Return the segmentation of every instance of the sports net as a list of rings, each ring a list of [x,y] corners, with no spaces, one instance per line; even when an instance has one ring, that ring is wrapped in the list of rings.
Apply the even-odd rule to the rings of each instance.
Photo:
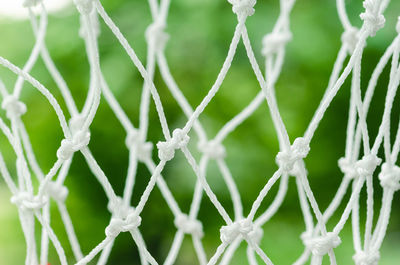
[[[285,198],[290,176],[294,176],[306,228],[301,237],[305,246],[303,253],[293,264],[321,264],[324,256],[328,256],[331,264],[336,264],[334,249],[341,243],[340,234],[346,223],[351,221],[355,253],[353,259],[357,265],[379,264],[379,252],[388,226],[393,196],[400,187],[400,169],[396,164],[400,148],[400,126],[393,139],[390,134],[392,108],[400,78],[399,58],[400,37],[396,36],[377,64],[364,90],[361,85],[361,62],[367,39],[374,36],[385,24],[384,11],[389,4],[388,0],[364,0],[364,10],[360,17],[364,22],[361,28],[352,27],[346,13],[344,0],[337,0],[337,9],[344,31],[341,38],[342,42],[324,96],[303,136],[291,142],[278,108],[274,88],[282,70],[285,54],[285,46],[292,38],[290,27],[290,16],[295,0],[281,0],[279,16],[271,32],[264,36],[262,52],[265,59],[265,74],[261,71],[253,50],[245,24],[247,17],[254,15],[256,0],[229,0],[237,22],[226,58],[214,83],[196,109],[190,105],[172,76],[164,50],[169,37],[166,31],[170,0],[149,0],[153,22],[147,29],[145,34],[148,45],[146,67],[139,59],[134,50],[98,0],[73,0],[80,15],[80,35],[84,41],[90,67],[90,83],[83,109],[79,110],[67,85],[52,59],[45,43],[47,16],[45,5],[39,0],[25,0],[24,5],[29,11],[36,42],[28,60],[22,69],[0,56],[0,64],[19,76],[11,92],[1,83],[2,106],[10,122],[0,121],[0,128],[15,152],[16,177],[12,175],[0,154],[0,172],[12,194],[11,202],[16,205],[26,242],[26,265],[47,264],[50,243],[55,247],[61,264],[69,264],[63,248],[71,248],[75,258],[74,264],[86,264],[97,258],[97,264],[106,264],[116,238],[123,232],[129,232],[138,251],[142,264],[174,264],[185,235],[191,237],[199,264],[228,264],[242,241],[246,241],[248,262],[255,265],[260,258],[266,265],[275,263],[268,256],[268,249],[262,249],[259,244],[263,234],[263,227],[278,210]],[[240,194],[225,159],[226,152],[222,142],[266,100],[281,150],[276,156],[277,169],[260,190],[249,212],[244,214]],[[344,155],[338,162],[343,178],[332,201],[324,212],[320,209],[308,182],[309,177],[304,160],[310,151],[310,143],[327,109],[347,79],[351,82],[346,142]],[[104,240],[95,244],[89,253],[83,254],[65,203],[69,190],[63,185],[73,160],[74,152],[82,153],[91,171],[102,187],[109,201],[110,222],[105,229]],[[242,40],[250,63],[261,89],[257,96],[239,113],[222,127],[214,137],[207,137],[206,131],[198,119],[220,88],[235,56],[238,45]],[[139,126],[135,127],[111,91],[102,73],[98,48],[99,25],[100,21],[108,26],[144,79],[140,107]],[[129,163],[123,195],[116,194],[106,175],[90,151],[90,129],[102,96],[126,131],[126,146],[129,150]],[[22,116],[28,110],[20,98],[24,82],[30,83],[47,99],[58,118],[64,137],[56,154],[56,161],[49,172],[43,172],[36,159]],[[140,229],[142,212],[152,192],[156,187],[160,190],[175,219],[176,233],[166,260],[157,261],[148,250]],[[174,158],[176,152],[182,152],[196,176],[193,198],[189,212],[182,211],[162,175],[163,168]],[[201,201],[205,196],[211,201],[225,223],[220,230],[221,242],[213,255],[207,257],[203,245],[203,227],[198,218]],[[389,63],[390,71],[382,119],[375,139],[370,139],[367,123],[367,114],[379,78]],[[171,130],[163,110],[162,98],[153,82],[156,67],[174,99],[188,120],[183,127]],[[207,181],[207,168],[211,159],[215,161],[228,189],[233,204],[234,216],[230,216]],[[28,73],[40,56],[60,91],[69,113],[64,112],[50,90]],[[164,138],[155,145],[147,140],[150,100],[154,101]],[[50,215],[50,201],[56,202],[70,244],[62,244],[53,230]],[[152,174],[143,194],[132,194],[139,163],[144,164]],[[374,193],[373,178],[376,170],[383,192],[381,209],[374,225]],[[360,191],[366,186],[366,221],[363,232],[360,227]],[[260,206],[279,179],[279,191],[268,208],[260,213]],[[202,154],[200,160],[196,160],[187,146],[190,141],[189,132],[198,138],[197,148]],[[326,224],[334,214],[340,217],[334,228],[328,231]],[[39,241],[35,236],[35,222],[40,222],[42,236]],[[137,205],[131,205],[133,195],[141,198]],[[34,6],[41,14],[37,18],[32,11]],[[340,203],[345,203],[344,211],[338,213]],[[384,156],[378,159],[377,155],[382,146]],[[400,21],[395,30],[400,34]],[[159,156],[154,159],[155,150]],[[35,177],[39,184],[35,187]]]

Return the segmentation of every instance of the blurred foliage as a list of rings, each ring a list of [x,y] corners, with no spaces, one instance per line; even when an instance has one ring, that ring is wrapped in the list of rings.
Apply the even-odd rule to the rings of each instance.
[[[294,38],[288,45],[284,67],[276,87],[278,103],[291,139],[303,134],[324,93],[331,70],[341,43],[340,36],[342,29],[336,13],[335,1],[301,0],[295,6],[290,20]],[[225,58],[237,22],[227,1],[205,0],[174,0],[171,4],[167,30],[171,37],[165,50],[173,75],[192,106],[197,106],[213,84]],[[259,191],[276,169],[274,158],[278,150],[278,142],[267,107],[264,103],[256,112],[224,141],[228,153],[227,162],[242,195],[245,213],[249,210]],[[333,197],[342,178],[337,166],[337,159],[343,155],[349,96],[349,82],[346,82],[328,110],[311,144],[312,151],[306,161],[310,176],[309,180],[321,209],[325,209]],[[106,209],[106,197],[102,189],[90,172],[82,156],[77,154],[66,182],[70,192],[66,203],[85,254],[104,238],[104,230],[110,216]],[[83,41],[78,37],[79,17],[73,6],[59,13],[50,15],[46,41],[52,56],[70,88],[79,107],[83,105],[87,93],[89,69]],[[241,42],[231,68],[220,90],[200,118],[211,138],[225,123],[244,108],[260,89],[247,58],[244,47]],[[114,94],[135,125],[138,125],[139,103],[143,80],[111,32],[101,23],[102,34],[99,39],[102,70]],[[90,148],[118,194],[122,194],[128,161],[128,152],[124,144],[125,132],[103,99],[91,129],[92,137]],[[294,181],[290,181],[288,194],[280,210],[264,228],[262,247],[276,264],[291,264],[302,252],[303,247],[299,237],[304,228]],[[62,136],[55,114],[46,100],[31,85],[25,84],[22,96],[29,110],[23,117],[39,162],[46,173],[56,160],[55,153]],[[174,236],[173,217],[157,187],[152,193],[142,216],[143,220],[141,228],[151,253],[160,261],[166,257]],[[106,0],[102,3],[144,63],[146,54],[145,29],[152,22],[147,1]],[[10,193],[0,179],[0,264],[23,264],[25,245],[16,210],[9,202]],[[30,53],[34,42],[30,23],[3,18],[0,22],[0,54],[22,68]],[[400,2],[392,1],[386,13],[386,27],[368,42],[363,61],[362,88],[366,87],[368,78],[379,59],[396,34],[394,28],[400,8]],[[188,212],[196,178],[182,155],[178,154],[162,173],[183,211]],[[263,58],[260,53],[262,36],[271,30],[279,13],[278,1],[258,0],[256,12],[246,23],[256,56],[262,67]],[[206,197],[202,202],[199,217],[205,228],[204,244],[209,258],[219,244],[219,228],[224,222]],[[399,198],[395,196],[392,217],[381,253],[383,265],[399,264],[400,258],[397,247],[400,243]],[[139,264],[136,247],[128,235],[120,235],[116,242],[108,264]],[[186,120],[157,72],[155,80],[171,128],[181,127]],[[368,119],[372,140],[375,135],[382,115],[388,72],[386,68],[377,89]],[[214,163],[210,163],[208,181],[224,206],[232,213],[231,199]],[[351,229],[348,223],[341,235],[343,243],[336,249],[338,264],[350,264],[353,251]],[[60,92],[39,59],[31,73],[51,91],[66,111]],[[195,264],[191,239],[186,237],[176,264]],[[136,205],[150,175],[144,166],[140,166],[132,203]],[[149,140],[156,142],[163,138],[155,110],[153,105],[150,114]],[[352,23],[358,27],[362,24],[358,15],[362,10],[361,0],[348,0],[346,6]],[[61,241],[68,247],[66,236],[59,214],[53,204],[52,224]],[[1,150],[12,173],[15,157],[4,137],[0,137]],[[6,69],[0,67],[0,76],[10,91],[17,78]],[[246,264],[245,247],[243,243],[231,264]],[[393,129],[397,128],[400,105],[394,104]],[[380,206],[381,188],[376,180],[376,211]],[[274,186],[261,209],[267,208],[277,190]],[[55,252],[52,247],[50,264],[59,264]],[[338,219],[337,215],[328,225],[329,230]],[[65,247],[68,257],[73,261],[71,250]],[[194,144],[189,147],[196,153]],[[361,205],[362,213],[366,205]]]

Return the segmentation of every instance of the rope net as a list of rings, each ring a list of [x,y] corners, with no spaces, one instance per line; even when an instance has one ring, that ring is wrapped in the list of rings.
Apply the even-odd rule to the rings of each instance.
[[[256,0],[229,0],[237,22],[226,58],[214,83],[198,106],[193,109],[172,76],[164,50],[169,37],[166,30],[170,0],[148,0],[153,21],[145,33],[148,46],[146,67],[140,60],[132,47],[105,10],[99,0],[73,0],[80,15],[80,35],[84,41],[90,65],[90,83],[83,110],[78,109],[67,85],[52,59],[45,43],[47,16],[45,5],[39,0],[25,0],[24,5],[29,11],[36,42],[28,60],[22,69],[0,56],[0,64],[16,74],[18,78],[11,93],[1,82],[2,108],[10,122],[0,121],[0,128],[16,155],[16,176],[12,176],[0,154],[0,172],[12,194],[11,201],[17,207],[26,243],[26,265],[47,264],[50,243],[55,247],[61,265],[69,264],[63,248],[71,248],[75,259],[69,263],[83,265],[97,258],[97,264],[106,264],[116,238],[123,232],[130,233],[142,264],[174,264],[185,236],[191,237],[199,264],[228,264],[241,242],[246,241],[248,263],[254,265],[259,258],[266,264],[273,264],[268,255],[268,249],[262,249],[259,244],[263,234],[263,227],[278,210],[285,198],[290,176],[294,176],[306,228],[301,237],[304,244],[304,252],[293,264],[321,264],[324,256],[328,256],[331,264],[336,264],[334,249],[341,243],[340,234],[345,224],[351,220],[355,252],[353,259],[357,265],[377,265],[380,257],[379,252],[388,226],[393,196],[400,187],[400,169],[396,164],[400,148],[400,126],[392,142],[390,132],[392,104],[400,81],[399,53],[400,49],[400,35],[396,36],[376,65],[363,97],[361,91],[361,62],[367,39],[374,36],[385,24],[384,12],[390,0],[367,0],[363,1],[362,28],[357,28],[351,25],[346,13],[344,0],[337,0],[337,10],[344,29],[341,46],[324,95],[304,135],[291,141],[277,105],[274,88],[282,70],[285,54],[285,45],[292,39],[289,16],[296,0],[281,0],[279,16],[271,32],[265,35],[261,52],[265,59],[266,73],[262,72],[254,54],[245,23],[248,16],[254,15]],[[260,190],[249,212],[244,214],[239,192],[225,159],[224,139],[254,112],[266,100],[278,138],[280,150],[276,157],[277,169]],[[326,211],[321,210],[310,187],[305,162],[314,134],[327,109],[346,80],[351,78],[351,88],[346,143],[343,157],[337,161],[344,178]],[[64,185],[75,151],[82,153],[91,171],[102,187],[109,201],[108,207],[111,217],[102,241],[95,244],[89,253],[83,254],[65,203],[69,191]],[[222,127],[214,137],[206,137],[206,131],[198,119],[218,91],[229,70],[238,45],[242,40],[250,63],[261,89],[257,96],[239,113]],[[98,46],[99,22],[107,25],[144,79],[140,107],[139,127],[135,127],[112,93],[101,70]],[[116,194],[106,175],[90,151],[90,127],[102,98],[109,105],[126,132],[126,146],[129,150],[129,164],[123,195]],[[28,109],[20,99],[24,82],[28,82],[46,98],[57,115],[64,137],[56,154],[56,160],[49,172],[43,172],[36,160],[22,117]],[[157,261],[148,250],[140,229],[142,212],[152,192],[157,186],[175,218],[176,234],[165,261]],[[186,213],[182,211],[162,176],[162,171],[177,152],[182,152],[197,178],[190,210]],[[201,201],[206,195],[226,224],[219,229],[221,242],[212,257],[205,254],[202,241],[203,228],[198,216]],[[390,73],[382,119],[375,139],[370,139],[366,120],[371,101],[379,78],[387,64],[390,64]],[[183,128],[170,129],[163,109],[162,98],[153,82],[156,66],[160,72],[163,80],[187,119]],[[234,206],[234,216],[230,216],[207,181],[207,166],[211,160],[215,160],[229,191]],[[68,114],[64,112],[50,90],[28,73],[40,56],[60,91],[68,109]],[[154,101],[164,138],[155,145],[147,140],[150,100]],[[49,213],[51,200],[56,202],[70,243],[62,245],[52,227]],[[375,171],[378,175],[383,192],[381,208],[376,226],[373,221],[373,177]],[[139,162],[145,164],[151,175],[143,194],[132,194]],[[360,192],[365,185],[367,193],[366,200],[367,205],[365,231],[360,230],[359,210]],[[279,190],[266,211],[260,212],[260,206],[279,179]],[[198,162],[187,145],[190,140],[189,133],[195,134],[199,140],[197,146],[202,155]],[[332,230],[326,229],[326,224],[334,214],[341,216]],[[35,222],[40,222],[42,235],[39,241],[35,237]],[[137,205],[131,205],[132,195],[141,197]],[[32,12],[33,7],[40,9],[39,17]],[[377,154],[381,147],[385,156],[378,158]],[[343,212],[337,212],[341,203],[345,204]],[[39,181],[38,188],[33,183],[34,177]],[[400,21],[395,30],[400,33]],[[158,151],[158,159],[152,156]]]

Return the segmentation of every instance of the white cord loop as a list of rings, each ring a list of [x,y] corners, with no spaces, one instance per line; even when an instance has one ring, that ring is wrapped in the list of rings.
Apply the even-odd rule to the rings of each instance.
[[[395,165],[391,165],[387,163],[383,163],[381,171],[378,176],[380,183],[383,188],[392,189],[390,190],[396,191],[400,189],[400,167],[399,167]]]
[[[137,215],[135,211],[130,211],[126,218],[122,218],[112,217],[109,225],[105,228],[105,233],[107,237],[114,238],[118,236],[121,232],[129,232],[133,231],[139,227],[141,223],[141,216]]]
[[[294,168],[295,163],[300,160],[305,158],[308,154],[310,150],[309,144],[307,142],[304,138],[300,137],[296,138],[293,144],[288,151],[281,151],[277,154],[276,158],[276,162],[281,169],[286,172],[291,172]]]
[[[93,9],[93,0],[74,0],[74,2],[78,10],[81,14],[89,14]]]
[[[355,163],[350,162],[350,160],[344,157],[343,157],[338,160],[338,165],[341,171],[344,175],[344,177],[352,179],[356,178],[358,175],[355,167]]]
[[[44,205],[48,202],[46,198],[43,196],[35,196],[32,194],[28,192],[24,191],[21,191],[16,194],[15,194],[10,198],[11,203],[15,204],[19,209],[23,210],[34,211],[39,210],[44,207]]]
[[[122,219],[126,218],[130,213],[134,211],[134,208],[131,206],[124,203],[122,198],[118,196],[117,195],[116,200],[110,200],[107,206],[107,208],[112,215],[114,217]]]
[[[262,42],[262,52],[261,50],[262,55],[266,56],[266,57],[273,54],[278,52],[280,50],[279,49],[283,48],[286,44],[288,42],[292,39],[292,35],[289,31],[286,31],[282,32],[273,32],[268,34],[263,37]]]
[[[346,48],[351,55],[354,51],[359,40],[359,31],[358,29],[354,27],[350,27],[344,31],[341,37],[341,40],[344,45],[345,43]]]
[[[27,109],[25,104],[17,99],[14,95],[9,95],[4,98],[1,106],[6,112],[6,116],[10,119],[16,118],[26,113]]]
[[[161,161],[167,161],[172,160],[175,154],[175,150],[178,149],[182,148],[187,145],[190,139],[189,136],[180,129],[175,129],[173,132],[172,137],[171,139],[165,142],[157,142],[158,154]]]
[[[33,7],[37,5],[43,1],[41,0],[24,0],[23,3],[23,7],[29,8],[27,7]]]
[[[200,141],[198,144],[198,148],[203,154],[212,159],[221,159],[225,157],[226,156],[226,152],[225,148],[221,143],[214,140],[209,140],[211,141]]]
[[[74,153],[82,149],[88,145],[90,141],[90,132],[86,130],[79,130],[73,134],[72,139],[63,139],[60,147],[57,151],[57,157],[62,160],[67,160],[71,158]]]
[[[378,263],[380,259],[380,255],[378,251],[371,251],[367,253],[363,251],[359,251],[361,252],[357,252],[353,257],[353,259],[356,265],[378,265]]]
[[[228,0],[229,3],[232,4],[232,10],[238,17],[243,17],[245,18],[253,15],[255,11],[254,6],[256,4],[256,0]]]
[[[169,34],[165,32],[165,30],[166,26],[164,22],[156,21],[151,24],[148,27],[145,32],[146,41],[147,41],[149,45],[152,45],[157,51],[161,51],[165,49],[166,44],[169,39]]]
[[[338,246],[341,242],[341,240],[339,236],[332,232],[328,232],[325,236],[321,236],[315,237],[309,236],[309,233],[303,233],[301,237],[305,246],[316,256],[322,256],[326,255],[329,251]]]
[[[65,186],[54,181],[51,181],[47,183],[44,190],[47,195],[52,198],[58,202],[65,202],[69,192],[67,188]]]
[[[144,162],[149,160],[152,156],[153,144],[150,142],[145,142],[143,138],[137,130],[133,130],[129,132],[125,140],[126,145],[129,150],[133,150],[136,153],[138,160]]]
[[[257,240],[260,240],[260,230],[256,229],[254,225],[250,220],[246,219],[241,219],[243,220],[238,221],[226,226],[222,226],[220,230],[220,238],[222,242],[226,244],[230,244],[239,236],[243,237],[244,239],[251,240],[254,242],[257,242]]]
[[[376,33],[379,29],[383,28],[385,23],[385,19],[383,15],[380,12],[379,8],[380,1],[372,0],[365,0],[363,3],[364,9],[365,7],[365,12],[360,15],[361,19],[363,20],[366,25],[368,30],[371,37],[376,35]]]
[[[185,214],[180,214],[175,218],[174,223],[178,230],[179,230],[187,234],[191,234],[199,238],[202,238],[204,234],[203,232],[203,228],[202,223],[198,220],[191,219]]]
[[[259,245],[263,236],[264,232],[262,228],[258,226],[253,226],[253,230],[248,234],[248,238],[254,243],[258,245]]]

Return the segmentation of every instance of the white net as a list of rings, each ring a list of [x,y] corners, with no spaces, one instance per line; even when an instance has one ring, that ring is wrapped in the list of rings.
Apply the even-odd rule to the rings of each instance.
[[[330,264],[336,264],[334,249],[342,242],[339,235],[346,223],[351,219],[355,252],[353,259],[357,265],[371,265],[379,263],[379,252],[388,226],[393,195],[400,187],[400,168],[395,165],[400,148],[400,126],[392,142],[390,134],[392,107],[400,79],[399,53],[400,49],[400,37],[396,36],[377,64],[363,95],[360,81],[362,56],[368,38],[373,37],[385,23],[384,12],[390,0],[364,0],[364,11],[360,16],[363,21],[361,29],[352,26],[346,13],[344,0],[337,0],[338,14],[344,29],[341,46],[325,93],[304,135],[291,142],[277,106],[274,88],[282,70],[285,53],[285,44],[292,39],[290,28],[290,14],[295,0],[280,0],[280,13],[271,33],[264,36],[261,54],[265,57],[265,75],[261,71],[250,42],[245,24],[247,17],[253,15],[256,0],[228,0],[238,20],[226,58],[214,83],[206,96],[196,108],[191,107],[172,76],[164,51],[169,35],[165,32],[170,0],[149,0],[153,22],[148,28],[145,35],[148,44],[146,68],[140,60],[132,47],[104,9],[99,0],[74,0],[81,19],[80,35],[84,40],[90,66],[90,84],[83,110],[78,110],[67,84],[53,62],[45,42],[47,19],[45,6],[40,0],[25,0],[24,5],[30,12],[36,42],[28,61],[22,69],[0,56],[0,64],[19,76],[13,90],[9,91],[0,82],[0,91],[3,98],[2,105],[10,122],[0,121],[0,127],[16,154],[16,176],[12,176],[0,155],[0,171],[12,194],[11,202],[17,206],[26,243],[26,265],[47,264],[50,242],[55,248],[61,264],[69,264],[63,247],[71,248],[75,258],[73,264],[86,264],[97,258],[97,264],[106,264],[116,238],[121,232],[130,232],[142,264],[174,264],[185,235],[191,236],[199,264],[228,264],[242,241],[246,241],[248,262],[255,265],[260,258],[266,265],[275,263],[268,256],[268,249],[260,248],[259,243],[263,235],[263,227],[278,210],[285,198],[290,176],[294,176],[306,228],[301,237],[305,247],[303,253],[293,264],[321,264],[324,256],[329,256]],[[225,159],[226,151],[221,142],[258,108],[266,100],[278,138],[280,150],[276,157],[278,168],[261,189],[249,212],[244,214],[240,195]],[[338,163],[343,175],[343,179],[326,211],[320,209],[308,182],[309,177],[303,159],[307,157],[314,134],[327,109],[344,83],[351,75],[351,92],[345,153]],[[81,152],[93,174],[102,186],[109,201],[108,208],[111,214],[110,224],[105,228],[105,237],[88,254],[82,252],[65,204],[69,190],[63,185],[76,151]],[[249,61],[259,83],[261,90],[248,106],[222,127],[214,137],[208,138],[198,118],[218,91],[228,72],[240,41],[244,44]],[[108,26],[144,79],[140,108],[139,127],[135,127],[112,93],[101,70],[98,46],[99,18]],[[117,195],[105,174],[90,151],[90,127],[100,103],[101,96],[111,108],[126,132],[126,145],[129,150],[129,165],[123,194]],[[64,137],[56,155],[57,159],[50,171],[45,174],[38,164],[21,116],[27,111],[25,104],[19,100],[24,82],[28,82],[44,95],[57,115]],[[160,190],[175,218],[176,234],[165,261],[157,261],[148,250],[140,229],[142,212],[155,186]],[[182,152],[197,178],[190,210],[186,213],[182,211],[161,174],[164,168],[178,151]],[[202,243],[203,227],[197,217],[204,192],[226,224],[220,228],[221,243],[212,256],[206,256]],[[383,116],[375,139],[370,139],[366,119],[378,79],[392,57]],[[187,118],[187,123],[181,128],[170,130],[163,108],[162,100],[153,81],[156,66],[159,69],[162,79]],[[215,160],[230,193],[235,215],[230,216],[207,181],[207,167],[210,160]],[[29,73],[40,56],[60,91],[68,109],[68,115],[63,111],[52,93]],[[153,144],[147,140],[149,120],[148,115],[151,98],[154,102],[165,139],[157,143],[158,159],[153,159]],[[56,201],[70,244],[62,244],[52,228],[49,212],[51,199]],[[139,163],[143,163],[152,174],[143,194],[132,194]],[[379,170],[379,178],[383,191],[381,208],[375,226],[374,219],[373,175]],[[365,231],[361,232],[359,214],[360,192],[365,184],[367,192],[367,205]],[[267,209],[260,213],[260,206],[277,180],[280,180],[279,190]],[[187,145],[190,140],[188,134],[192,131],[199,140],[197,145],[202,155],[198,162]],[[326,224],[334,214],[340,217],[333,229],[327,231]],[[39,241],[35,236],[35,221],[40,222],[42,235]],[[341,213],[337,211],[348,190],[350,194]],[[131,205],[132,196],[140,197],[138,205]],[[36,4],[41,16],[37,17],[31,11]],[[381,146],[385,155],[381,158],[376,157]],[[39,185],[35,188],[33,178],[37,178]],[[400,35],[400,21],[395,30]]]

